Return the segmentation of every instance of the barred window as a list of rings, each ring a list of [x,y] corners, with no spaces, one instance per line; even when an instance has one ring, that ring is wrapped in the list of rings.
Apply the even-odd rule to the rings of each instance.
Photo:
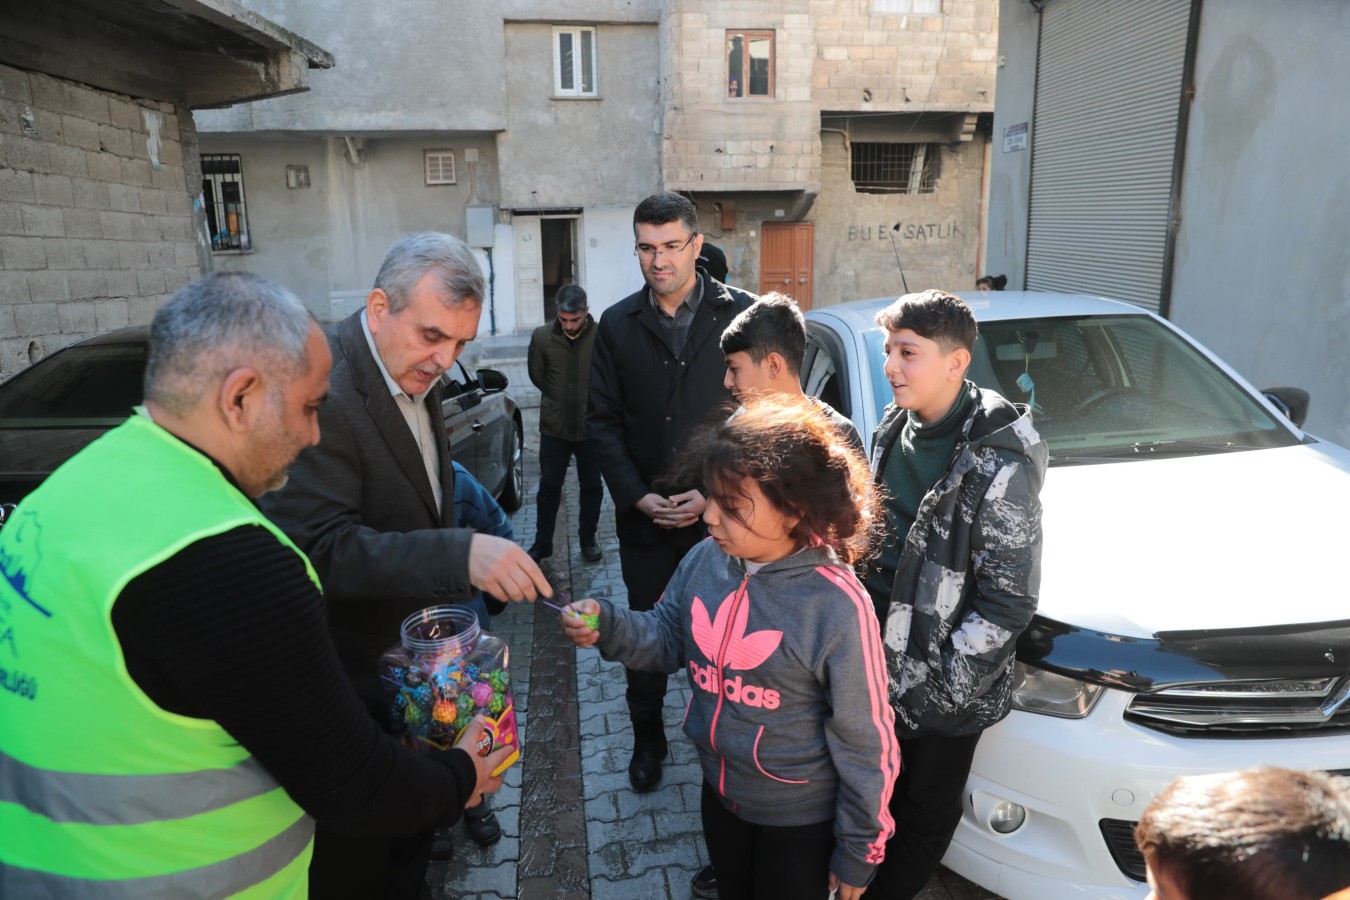
[[[203,180],[202,193],[213,252],[239,252],[252,250],[247,220],[241,159],[240,154],[203,154],[201,158]]]
[[[861,193],[901,193],[910,194],[933,193],[940,174],[941,144],[861,142],[854,141],[852,145],[851,164],[852,179],[856,190]]]

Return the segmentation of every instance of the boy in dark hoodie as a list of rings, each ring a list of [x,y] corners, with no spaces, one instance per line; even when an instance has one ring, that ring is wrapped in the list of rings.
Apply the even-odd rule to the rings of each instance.
[[[1015,642],[1036,611],[1042,536],[1039,494],[1047,462],[1047,448],[1031,424],[1030,410],[965,379],[978,332],[974,316],[962,299],[940,290],[902,296],[875,317],[885,332],[886,375],[894,395],[872,440],[873,480],[885,488],[885,522],[881,550],[864,578],[881,622],[897,731],[905,761],[889,804],[897,828],[868,894],[881,900],[907,900],[920,892],[943,857],[961,817],[963,789],[981,732],[1007,715],[1012,691]]]

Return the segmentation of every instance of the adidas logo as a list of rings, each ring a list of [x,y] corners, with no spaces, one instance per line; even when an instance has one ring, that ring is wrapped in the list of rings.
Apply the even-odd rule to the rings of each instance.
[[[728,701],[755,708],[776,709],[780,706],[780,696],[777,691],[750,684],[745,684],[739,675],[722,681],[718,668],[714,665],[703,667],[691,660],[689,664],[691,675],[695,683],[699,688],[714,694],[721,692]]]

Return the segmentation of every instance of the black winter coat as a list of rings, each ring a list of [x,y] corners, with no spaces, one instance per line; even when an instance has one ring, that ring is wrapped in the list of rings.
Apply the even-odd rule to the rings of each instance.
[[[616,507],[616,530],[621,540],[646,545],[675,541],[693,544],[703,535],[698,525],[672,531],[660,528],[634,506],[647,493],[675,494],[698,485],[653,487],[657,479],[664,474],[691,433],[719,416],[728,415],[734,403],[724,386],[725,358],[719,344],[722,332],[735,316],[753,303],[756,297],[699,273],[703,293],[681,355],[672,353],[665,331],[652,308],[646,287],[603,311],[593,349],[587,434],[594,443],[604,478]]]

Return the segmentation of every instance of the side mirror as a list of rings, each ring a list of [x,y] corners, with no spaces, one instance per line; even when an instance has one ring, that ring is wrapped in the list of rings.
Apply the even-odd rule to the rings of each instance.
[[[1263,395],[1271,402],[1289,419],[1297,426],[1302,427],[1306,419],[1311,396],[1307,390],[1291,387],[1273,387],[1262,390]]]
[[[479,369],[477,372],[478,382],[483,390],[489,392],[502,391],[506,389],[508,384],[507,376],[499,371],[492,369]]]

